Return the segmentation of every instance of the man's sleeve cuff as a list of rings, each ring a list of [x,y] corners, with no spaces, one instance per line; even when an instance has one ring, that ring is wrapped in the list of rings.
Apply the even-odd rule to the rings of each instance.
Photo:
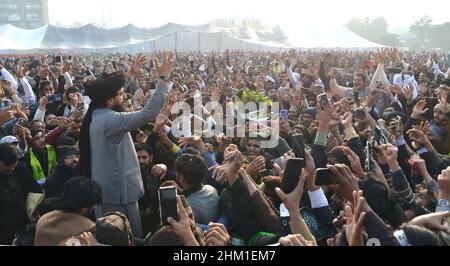
[[[311,207],[314,209],[323,207],[328,206],[329,206],[327,199],[322,189],[323,188],[320,188],[312,192],[308,191],[308,194],[310,198],[311,203]]]
[[[395,146],[400,147],[398,146],[402,146],[406,144],[405,139],[403,137],[399,137],[395,139]]]

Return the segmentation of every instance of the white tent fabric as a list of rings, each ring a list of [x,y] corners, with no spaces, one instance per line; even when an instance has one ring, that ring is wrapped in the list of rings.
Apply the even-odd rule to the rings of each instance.
[[[8,24],[0,25],[0,50],[5,49],[25,50],[39,48],[47,31],[47,26],[43,26],[39,28],[31,30],[24,30]]]
[[[106,51],[110,52],[119,51],[135,52],[144,51],[161,51],[174,50],[181,52],[199,51],[204,52],[213,50],[237,49],[272,50],[292,48],[327,47],[379,47],[380,45],[370,42],[344,28],[340,29],[318,31],[304,28],[299,28],[296,38],[297,42],[293,44],[278,26],[268,31],[258,31],[247,26],[232,28],[219,28],[210,24],[200,25],[185,25],[170,23],[156,28],[141,28],[130,24],[122,27],[109,29],[95,26],[90,24],[80,27],[72,28],[58,27],[51,25],[46,25],[34,30],[27,30],[18,28],[11,25],[0,25],[0,51],[43,50],[61,49],[70,50],[77,50],[90,49],[96,51]]]
[[[384,46],[370,41],[358,35],[342,25],[329,25],[331,26],[321,28],[303,27],[301,27],[296,31],[295,38],[290,41],[297,43],[299,47],[306,48],[376,48]]]

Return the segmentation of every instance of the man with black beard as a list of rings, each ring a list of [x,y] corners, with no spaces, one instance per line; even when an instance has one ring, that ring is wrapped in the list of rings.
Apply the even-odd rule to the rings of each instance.
[[[142,176],[142,179],[144,187],[144,195],[140,198],[138,202],[141,216],[142,226],[144,236],[151,231],[154,223],[151,218],[155,216],[157,210],[154,208],[158,206],[156,201],[155,194],[148,190],[149,183],[154,183],[153,180],[148,181],[155,178],[151,174],[152,167],[153,155],[150,151],[148,146],[143,144],[135,143],[135,148],[137,155]],[[159,187],[160,182],[157,182]]]
[[[59,126],[57,118],[57,116],[51,113],[50,113],[46,115],[44,120],[46,133],[47,133],[55,129]]]
[[[59,158],[58,162],[55,168],[53,173],[46,181],[44,188],[45,194],[47,198],[52,197],[60,197],[64,183],[71,178],[79,175],[79,153],[74,147],[68,146],[57,148],[57,158]]]

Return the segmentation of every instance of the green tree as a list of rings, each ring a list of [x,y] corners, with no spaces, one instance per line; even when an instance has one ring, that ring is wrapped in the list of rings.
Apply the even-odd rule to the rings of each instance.
[[[384,17],[377,17],[371,20],[367,17],[363,18],[351,18],[347,24],[347,28],[354,32],[362,37],[374,42],[387,45],[398,45],[397,35],[391,34],[388,33],[388,23]]]
[[[432,34],[432,27],[431,22],[432,24],[433,19],[426,15],[421,18],[422,19],[416,20],[414,24],[410,26],[410,32],[413,33],[417,34],[418,39],[422,39],[423,40],[427,38],[431,38]]]

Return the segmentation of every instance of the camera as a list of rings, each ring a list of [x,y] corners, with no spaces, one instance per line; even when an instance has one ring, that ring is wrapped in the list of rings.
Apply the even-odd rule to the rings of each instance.
[[[53,94],[54,95],[47,95],[46,98],[49,104],[50,103],[61,101],[61,96]]]
[[[26,119],[21,118],[16,122],[16,126],[17,125],[24,127],[27,127],[28,125],[28,121]]]
[[[60,56],[55,56],[55,63],[62,63],[62,57]]]

